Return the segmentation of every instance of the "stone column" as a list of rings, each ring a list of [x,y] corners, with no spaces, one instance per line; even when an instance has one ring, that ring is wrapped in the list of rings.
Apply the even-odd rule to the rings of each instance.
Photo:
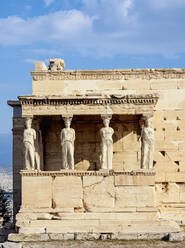
[[[24,126],[25,122],[23,118],[18,115],[19,116],[15,116],[14,114],[13,121],[13,130],[12,128],[13,136],[13,206],[14,218],[15,216],[19,210],[21,205],[21,196],[22,192],[21,191],[22,187],[21,182],[21,178],[20,171],[24,169],[24,155],[23,150],[24,152],[23,138]]]
[[[74,147],[75,135],[75,131],[74,129],[70,127],[72,119],[73,116],[69,115],[62,116],[63,119],[66,127],[61,130],[60,140],[61,138],[62,156],[62,169],[69,169],[74,170]]]
[[[100,147],[101,145],[101,157],[100,161],[101,169],[110,170],[112,170],[112,166],[113,150],[113,143],[112,136],[114,132],[114,131],[110,126],[109,128],[110,120],[112,117],[112,115],[105,114],[107,115],[101,115],[101,117],[103,121],[104,127],[100,129],[101,142]]]
[[[152,115],[147,115],[149,116],[144,116],[143,115],[141,125],[142,123],[141,138],[141,169],[153,169],[153,162],[154,144],[154,131],[152,127]]]
[[[29,170],[34,170],[36,169],[35,156],[35,149],[36,137],[36,133],[35,129],[32,128],[32,117],[29,117],[25,118],[25,127],[23,136],[24,150],[24,158],[25,164],[24,169]]]
[[[38,119],[34,120],[34,127],[36,132],[35,149],[35,168],[38,170],[44,170],[43,159],[43,147],[42,132],[40,128],[40,121],[41,120]]]

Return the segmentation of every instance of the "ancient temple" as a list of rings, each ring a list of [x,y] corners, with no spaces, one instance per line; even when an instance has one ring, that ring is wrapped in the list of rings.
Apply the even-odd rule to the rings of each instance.
[[[61,239],[142,239],[155,238],[159,239],[172,235],[178,236],[182,234],[179,224],[183,224],[185,220],[185,96],[185,69],[180,69],[82,70],[64,70],[64,60],[58,59],[51,59],[48,67],[42,62],[36,62],[34,71],[31,71],[32,79],[32,95],[19,96],[17,101],[8,101],[9,106],[13,107],[13,172],[14,208],[15,218],[18,234],[9,235],[10,240],[22,240],[24,235],[29,241],[30,235],[37,234],[37,238],[50,240]]]

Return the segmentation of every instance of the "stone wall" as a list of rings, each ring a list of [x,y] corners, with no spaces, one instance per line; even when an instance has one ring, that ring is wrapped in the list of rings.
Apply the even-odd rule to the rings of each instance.
[[[155,188],[154,173],[150,172],[137,172],[133,174],[124,172],[117,173],[113,172],[112,173],[90,172],[77,172],[73,173],[61,172],[28,172],[24,171],[22,177],[22,211],[29,211],[29,209],[33,212],[45,212],[55,212],[58,214],[64,212],[127,212],[152,211],[151,207],[155,213],[156,209]]]
[[[156,107],[156,111],[154,115],[153,125],[155,132],[155,147],[154,160],[156,175],[156,187],[157,199],[160,210],[163,217],[174,219],[184,223],[184,214],[183,214],[185,203],[185,159],[185,124],[184,126],[185,118],[185,80],[165,80],[157,82],[152,87],[160,93],[159,101]]]
[[[155,188],[155,173],[151,171],[120,172],[108,171],[89,171],[84,172],[80,171],[69,171],[51,172],[22,171],[22,205],[20,210],[16,217],[16,223],[19,233],[15,235],[10,235],[8,240],[15,241],[29,241],[34,235],[35,239],[43,240],[84,239],[110,239],[161,239],[174,233],[183,237],[183,234],[176,222],[160,219],[157,210]]]

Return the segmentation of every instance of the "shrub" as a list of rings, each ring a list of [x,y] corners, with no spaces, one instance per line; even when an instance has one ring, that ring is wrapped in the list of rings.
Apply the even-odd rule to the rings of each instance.
[[[10,202],[9,197],[4,190],[0,188],[0,217],[3,218],[3,225],[8,222],[10,221],[11,217]]]

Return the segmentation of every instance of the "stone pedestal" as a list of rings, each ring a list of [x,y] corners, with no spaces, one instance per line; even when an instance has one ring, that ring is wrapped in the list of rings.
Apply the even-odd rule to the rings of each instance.
[[[29,235],[38,234],[47,236],[48,240],[56,238],[56,234],[58,239],[84,239],[101,239],[103,234],[107,238],[118,239],[137,239],[139,234],[141,239],[152,238],[161,238],[169,233],[180,233],[181,231],[178,225],[174,222],[160,220],[157,212],[154,185],[154,179],[155,173],[150,171],[115,172],[113,171],[106,172],[100,171],[84,171],[79,172],[66,170],[58,172],[36,172],[22,171],[22,204],[21,209],[17,215],[16,224],[20,234],[9,236],[10,240],[22,239],[25,235],[29,238]]]

